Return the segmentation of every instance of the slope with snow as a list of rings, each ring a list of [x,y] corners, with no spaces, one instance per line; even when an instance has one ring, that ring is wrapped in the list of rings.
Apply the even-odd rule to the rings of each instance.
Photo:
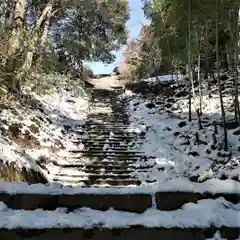
[[[219,99],[215,89],[212,89],[210,98],[206,88],[204,88],[203,104],[202,129],[199,129],[199,124],[194,111],[199,104],[199,98],[195,98],[192,105],[193,113],[193,120],[188,123],[188,103],[186,87],[183,86],[179,87],[176,85],[167,88],[167,94],[161,94],[157,96],[150,94],[148,96],[139,94],[125,94],[126,98],[130,100],[128,111],[131,123],[129,129],[130,132],[135,132],[139,134],[139,138],[130,144],[136,149],[145,152],[146,156],[137,163],[141,166],[151,167],[148,171],[140,174],[136,173],[141,180],[145,181],[146,185],[150,182],[157,183],[172,179],[179,177],[187,177],[192,181],[197,181],[201,182],[213,177],[222,179],[231,178],[239,181],[240,180],[239,133],[239,129],[235,128],[228,130],[229,148],[228,152],[223,151],[223,129],[219,124],[221,121]],[[231,104],[232,104],[232,99],[229,94],[225,94],[224,101],[227,113],[227,119],[232,119],[233,115]],[[216,137],[217,144],[213,144],[213,133]],[[215,133],[214,123],[217,123],[217,133]]]
[[[74,126],[83,124],[87,115],[89,106],[88,95],[76,96],[71,92],[64,90],[58,91],[60,92],[42,96],[32,93],[30,103],[22,103],[15,100],[7,102],[8,106],[6,105],[0,113],[0,130],[1,134],[0,139],[0,159],[5,163],[14,163],[16,167],[30,169],[42,172],[51,181],[51,174],[40,168],[37,162],[41,161],[41,159],[61,162],[67,157],[69,149],[73,149],[74,145],[71,141],[71,136],[69,133]]]

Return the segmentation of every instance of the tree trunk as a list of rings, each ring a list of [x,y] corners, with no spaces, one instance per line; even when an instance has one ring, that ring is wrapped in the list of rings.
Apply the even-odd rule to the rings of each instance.
[[[43,29],[40,41],[40,49],[39,58],[37,59],[37,63],[39,66],[42,62],[42,59],[44,54],[46,50],[46,46],[48,34],[50,28],[51,16],[51,12],[48,12],[46,18],[46,20],[45,20]]]
[[[240,15],[240,8],[238,11],[237,19],[238,17],[237,29],[236,33],[235,46],[235,64],[234,71],[235,69],[234,87],[234,102],[235,112],[235,116],[236,124],[237,122],[240,126],[240,114],[239,101],[238,97],[239,97],[238,85],[239,79],[238,67],[239,57],[239,41],[238,36],[239,38]]]
[[[11,35],[8,42],[8,55],[9,57],[15,54],[20,48],[23,30],[24,21],[25,9],[26,1],[24,0],[17,0],[15,4],[14,17],[12,30]]]
[[[199,100],[200,98],[199,103],[199,114],[201,117],[202,113],[202,81],[200,73],[200,68],[201,56],[199,53],[198,60],[198,76],[199,92]]]
[[[19,55],[21,47],[22,38],[24,21],[26,0],[17,0],[15,4],[15,9],[14,9],[12,25],[12,30],[8,43],[7,56],[8,54],[7,60],[5,66],[6,77],[5,78],[6,83],[10,91],[14,91],[18,88],[15,84],[14,79],[14,74],[16,67],[18,58],[19,60]]]
[[[216,0],[216,64],[217,76],[219,92],[220,102],[221,108],[221,112],[223,124],[224,132],[224,150],[227,151],[228,151],[228,138],[226,124],[225,110],[224,108],[222,92],[221,87],[220,73],[219,62],[219,39],[218,16],[218,1],[220,0]]]
[[[189,14],[188,25],[188,67],[189,83],[189,122],[192,121],[192,111],[191,107],[192,101],[192,92],[191,94],[192,88],[192,76],[191,59],[191,0],[189,0],[189,11],[188,16]]]
[[[51,15],[53,8],[54,0],[50,0],[44,9],[41,15],[37,21],[36,24],[33,34],[33,35],[28,44],[28,50],[26,55],[25,60],[18,73],[15,80],[19,85],[23,77],[30,69],[32,65],[34,52],[35,52],[36,46],[40,36],[41,28],[42,25],[44,21],[48,15],[49,14]]]

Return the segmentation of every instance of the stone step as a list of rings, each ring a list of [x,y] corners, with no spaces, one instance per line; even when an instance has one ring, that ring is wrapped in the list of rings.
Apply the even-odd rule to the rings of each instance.
[[[77,154],[77,156],[75,155],[71,155],[71,159],[73,160],[76,159],[84,160],[85,162],[88,161],[104,161],[105,159],[109,161],[136,161],[142,158],[140,157],[142,156],[132,155],[121,155],[123,154],[117,155],[112,154],[96,153],[87,152],[85,153]]]
[[[104,127],[87,127],[83,129],[82,130],[82,131],[89,132],[89,131],[94,132],[92,131],[99,132],[97,131],[104,132],[102,131],[109,132],[122,132],[120,133],[124,132],[128,133],[129,132],[125,130],[128,128],[122,128],[122,129],[118,127],[114,127],[115,126],[111,127],[106,127],[108,128]]]
[[[44,186],[43,184],[43,189],[45,189],[44,194],[38,193],[39,185],[35,188],[35,185],[25,185],[30,188],[30,192],[36,189],[36,193],[23,193],[24,189],[28,192],[27,188],[21,187],[25,184],[21,185],[16,183],[12,183],[13,187],[10,189],[8,186],[6,189],[3,184],[10,185],[7,183],[2,183],[1,187],[2,191],[0,194],[0,201],[4,202],[7,206],[13,209],[20,209],[33,210],[37,208],[41,208],[41,205],[36,205],[36,202],[45,204],[45,207],[49,207],[47,199],[48,200],[54,199],[53,203],[55,204],[53,208],[47,208],[50,209],[56,209],[58,205],[60,207],[66,207],[58,202],[56,198],[67,195],[70,200],[68,204],[72,204],[71,197],[74,199],[76,197],[81,199],[81,196],[85,201],[85,196],[91,196],[94,200],[94,196],[98,196],[98,194],[105,196],[111,194],[116,196],[116,199],[122,195],[134,196],[138,195],[141,199],[142,194],[140,189],[136,188],[135,190],[131,188],[131,191],[128,187],[125,192],[124,189],[117,190],[109,191],[105,189],[98,191],[90,192],[86,189],[78,188],[53,188],[53,190],[51,186]],[[201,192],[187,192],[175,190],[165,191],[156,192],[152,204],[156,205],[157,209],[164,211],[171,211],[179,209],[186,203],[196,203],[200,200],[207,199],[217,199],[223,197],[227,201],[234,204],[239,204],[240,202],[239,194],[237,190],[228,193],[219,191],[215,192],[209,192],[207,185],[202,189],[201,187]],[[40,201],[39,196],[44,198]],[[150,189],[149,195],[152,194]],[[136,204],[138,203],[138,199],[134,199],[137,200]],[[176,184],[173,188],[178,186]],[[101,203],[105,205],[105,202]],[[71,191],[73,195],[71,195]],[[113,207],[113,203],[111,206]]]
[[[127,143],[126,145],[110,143],[110,145],[108,142],[107,146],[108,144],[108,149],[114,150],[114,149],[118,150],[127,151],[129,150]],[[103,149],[106,143],[85,143],[84,145],[86,149],[93,148],[100,148],[96,150]]]
[[[103,186],[109,185],[113,187],[124,187],[132,185],[135,186],[139,186],[141,185],[141,181],[132,179],[125,179],[121,180],[109,179],[99,179],[93,180],[87,179],[89,180],[83,179],[76,180],[74,179],[67,179],[61,178],[63,179],[55,178],[53,181],[62,183],[67,184],[78,184],[82,183],[86,185],[87,186],[96,186],[96,185],[104,187]]]
[[[133,239],[144,240],[148,239],[153,240],[157,239],[166,240],[174,240],[178,239],[191,240],[198,240],[213,239],[213,235],[219,230],[223,239],[238,239],[239,235],[239,229],[231,227],[225,227],[218,229],[213,227],[204,229],[201,229],[201,227],[197,227],[188,229],[176,227],[166,228],[158,228],[139,226],[133,226],[129,227],[117,228],[112,229],[104,227],[73,228],[67,226],[66,227],[48,228],[45,229],[41,228],[18,228],[8,229],[4,228],[0,229],[0,239],[9,239],[13,240],[32,239],[47,240],[57,238],[55,239],[61,240],[72,239],[70,240],[80,239],[78,240],[87,239],[103,239],[107,240],[114,239],[128,240]]]
[[[136,136],[138,135],[119,135],[111,136],[111,139],[109,135],[110,134],[96,134],[98,133],[89,135],[88,134],[84,135],[80,133],[76,133],[80,136],[81,135],[83,139],[88,140],[96,140],[96,141],[100,139],[108,140],[117,139],[118,141],[127,140],[132,140],[136,139]],[[77,138],[80,139],[82,138]]]
[[[93,121],[101,121],[113,123],[116,122],[123,124],[127,124],[128,122],[128,118],[114,115],[110,115],[109,113],[106,113],[104,116],[97,113],[91,116],[88,117],[95,120]]]
[[[196,203],[200,200],[205,199],[216,199],[220,197],[223,197],[228,201],[234,204],[240,204],[240,195],[237,193],[212,193],[214,194],[207,192],[203,193],[191,192],[175,191],[171,191],[173,192],[157,192],[155,197],[156,199],[156,205],[159,210],[167,211],[171,211],[179,209],[185,204],[188,203]]]
[[[105,136],[109,136],[111,132],[111,134],[114,134],[110,137],[128,136],[135,137],[139,134],[127,132],[121,132],[117,130],[111,131],[104,130],[100,130],[88,131],[86,133],[86,130],[75,130],[73,131],[77,134],[81,134],[81,135],[85,134],[86,136],[90,135],[91,136],[100,136],[98,135]]]
[[[117,142],[116,141],[114,142],[103,141],[97,142],[99,141],[93,142],[94,141],[90,142],[92,141],[88,142],[83,143],[82,141],[82,143],[85,147],[86,148],[95,148],[93,147],[101,148],[101,149],[107,146],[108,148],[112,148],[112,149],[116,148],[117,150],[121,150],[121,147],[123,151],[127,151],[131,150],[128,145],[127,143]]]
[[[140,158],[130,158],[120,157],[112,158],[114,157],[108,158],[107,158],[103,156],[86,156],[82,157],[72,157],[72,163],[76,163],[76,162],[84,164],[91,163],[91,164],[95,163],[108,164],[116,163],[123,164],[135,164],[138,160]],[[76,161],[77,160],[79,161]]]
[[[107,151],[102,150],[98,150],[90,152],[86,150],[77,150],[73,149],[75,150],[70,150],[67,152],[74,153],[83,153],[83,154],[85,153],[98,154],[98,153],[111,156],[114,155],[114,156],[125,155],[123,156],[128,155],[133,155],[137,157],[139,157],[143,156],[144,153],[143,152],[135,151],[123,151],[119,150],[117,151],[105,150]]]
[[[92,121],[87,121],[83,124],[87,127],[90,126],[111,126],[109,127],[114,126],[119,127],[124,126],[128,126],[128,122],[126,123],[127,122],[115,121],[111,121],[103,122],[101,121],[96,120]],[[81,125],[76,125],[76,127],[81,127]]]
[[[112,168],[109,169],[107,165],[105,166],[100,167],[102,168],[93,168],[95,167],[89,168],[91,167],[85,168],[72,168],[72,170],[78,170],[87,174],[129,174],[137,171],[136,170],[136,169],[131,168],[127,169],[117,169],[111,166]]]
[[[111,126],[115,127],[119,127],[123,126],[128,127],[128,125],[122,125],[122,124],[118,122],[112,123],[114,122],[110,123],[108,122],[104,123],[96,122],[88,121],[83,124],[87,126],[102,127],[100,126],[104,127]],[[76,127],[80,127],[83,125],[76,125]]]
[[[7,193],[0,193],[0,201],[4,202],[9,208],[17,210],[17,209],[30,210],[42,209],[45,210],[54,210],[60,207],[66,208],[70,211],[74,210],[79,208],[86,207],[93,209],[100,210],[104,211],[110,208],[114,208],[115,210],[126,211],[141,213],[152,206],[152,200],[150,194],[139,194],[135,193],[129,194],[101,194],[101,191],[99,191],[100,194],[83,193],[69,194],[56,194],[52,195],[48,194],[23,194],[25,193],[11,195]]]
[[[102,150],[104,145],[100,146],[96,146],[92,145],[88,146],[90,145],[86,146],[85,144],[85,149],[83,150],[90,151],[98,151]],[[128,147],[127,146],[125,147],[112,147],[110,146],[106,149],[113,151],[113,152],[116,151],[128,151]]]
[[[72,140],[70,141],[77,142],[115,142],[119,143],[124,142],[128,142],[134,140],[134,138],[119,138],[121,139],[117,138],[109,138],[109,134],[108,136],[101,136],[95,137],[97,136],[92,137],[86,136],[88,137],[84,136],[80,137],[79,136],[72,138]]]
[[[92,123],[94,124],[85,124],[85,127],[88,128],[101,128],[99,129],[104,128],[102,129],[107,128],[115,128],[124,129],[128,129],[129,127],[128,125],[116,124],[110,124],[106,123],[100,124],[96,124]],[[78,127],[83,127],[81,126],[75,126]]]
[[[94,126],[95,127],[88,126],[90,127],[86,127],[82,129],[79,129],[75,128],[74,131],[86,131],[84,132],[88,131],[89,133],[89,131],[93,132],[91,131],[100,132],[117,132],[115,133],[121,132],[119,133],[124,132],[129,133],[128,131],[128,127],[103,127],[105,126],[100,127]]]
[[[78,159],[84,160],[85,162],[90,160],[91,161],[95,160],[104,161],[104,160],[109,161],[124,160],[135,161],[139,159],[141,159],[142,155],[133,155],[127,154],[129,155],[117,154],[113,154],[101,152],[97,153],[87,152],[83,153],[79,153],[75,152],[77,153],[69,153],[69,158],[73,160]]]
[[[89,140],[91,141],[85,141],[84,145],[87,146],[99,146],[97,147],[102,146],[102,147],[106,144],[107,144],[114,147],[128,147],[128,144],[123,142],[116,141],[112,141],[112,142],[108,140],[102,141],[102,140],[98,142],[99,141],[95,141]]]
[[[104,134],[108,134],[110,133],[114,135],[112,136],[117,136],[121,135],[119,136],[125,135],[130,136],[128,135],[136,137],[134,136],[138,135],[135,133],[124,131],[120,131],[117,129],[109,130],[101,129],[103,130],[99,129],[101,130],[95,129],[97,130],[91,130],[90,132],[90,130],[86,133],[89,134],[99,134],[97,135],[102,134],[100,135]],[[76,132],[78,132],[77,130]]]
[[[113,144],[117,143],[122,144],[120,143],[129,142],[133,140],[131,138],[125,139],[121,139],[119,142],[119,139],[111,138],[113,139],[105,138],[99,138],[101,139],[97,139],[97,141],[94,139],[82,139],[81,141],[85,143],[94,143],[98,142],[100,143],[104,142],[104,143],[106,142],[111,143],[115,143]],[[75,140],[76,142],[80,142],[80,140]]]
[[[126,164],[122,162],[114,162],[110,163],[104,162],[93,162],[91,163],[78,163],[60,164],[53,164],[56,166],[63,168],[78,168],[82,170],[89,169],[98,169],[113,170],[126,170],[130,168],[131,169],[139,169],[132,164]]]
[[[73,178],[80,181],[83,180],[88,180],[95,181],[99,179],[109,179],[114,180],[131,179],[135,179],[137,178],[130,176],[132,175],[126,174],[118,174],[102,173],[96,174],[92,173],[88,174],[75,174],[71,175],[59,173],[54,175],[57,177],[69,178]]]
[[[107,122],[113,123],[117,122],[123,124],[121,125],[125,125],[129,124],[127,117],[126,119],[121,118],[121,120],[119,117],[109,116],[110,115],[103,117],[99,116],[95,117],[90,117],[96,121]]]

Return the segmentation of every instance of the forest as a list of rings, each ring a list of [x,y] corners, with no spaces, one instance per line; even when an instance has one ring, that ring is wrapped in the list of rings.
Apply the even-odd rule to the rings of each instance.
[[[127,43],[125,54],[125,60],[129,68],[128,76],[131,78],[144,78],[161,75],[167,72],[173,74],[187,74],[189,81],[189,122],[192,118],[192,103],[196,95],[194,89],[197,85],[200,101],[199,106],[196,110],[199,120],[202,113],[202,89],[204,84],[208,83],[208,90],[211,90],[211,85],[218,86],[220,101],[222,119],[225,131],[224,135],[225,141],[224,149],[227,150],[227,135],[225,115],[224,102],[222,91],[224,87],[224,80],[226,80],[231,76],[233,79],[232,95],[234,98],[235,120],[238,126],[240,122],[239,97],[239,49],[240,11],[239,13],[240,2],[233,0],[202,0],[198,1],[186,0],[143,0],[144,6],[144,14],[150,22],[150,24],[142,26],[139,39],[130,39]]]

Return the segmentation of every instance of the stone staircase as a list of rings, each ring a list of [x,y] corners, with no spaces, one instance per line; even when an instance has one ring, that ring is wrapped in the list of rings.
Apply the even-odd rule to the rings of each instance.
[[[114,89],[110,90],[102,89],[92,89],[92,102],[88,116],[88,119],[84,126],[75,126],[73,142],[77,146],[83,145],[84,149],[76,149],[69,151],[70,159],[69,164],[59,165],[60,170],[58,174],[55,175],[54,181],[65,184],[83,184],[87,187],[92,186],[97,187],[101,186],[110,187],[139,186],[141,183],[132,173],[139,171],[143,171],[145,170],[135,166],[137,161],[143,156],[143,153],[131,150],[129,144],[136,136],[135,134],[128,132],[128,117],[125,113],[125,102],[119,97],[122,92],[123,91]],[[66,174],[67,171],[74,172],[74,174]]]
[[[59,240],[74,239],[105,239],[128,240],[136,239],[143,240],[148,239],[153,240],[157,239],[170,240],[180,239],[189,240],[203,240],[212,237],[216,231],[220,229],[223,239],[236,240],[240,233],[238,228],[230,226],[217,227],[211,224],[205,228],[195,225],[188,228],[181,224],[168,226],[156,223],[150,226],[151,218],[155,219],[157,213],[160,219],[163,218],[169,221],[169,215],[173,221],[177,217],[173,211],[181,211],[182,206],[187,203],[195,203],[203,199],[214,199],[222,197],[234,204],[240,203],[239,192],[228,194],[220,192],[211,194],[206,187],[206,192],[185,192],[180,190],[170,191],[147,189],[141,186],[141,181],[135,178],[133,173],[147,170],[139,167],[136,163],[145,153],[132,151],[129,144],[136,136],[128,131],[128,118],[124,113],[124,101],[119,98],[120,90],[105,90],[93,89],[93,103],[89,113],[88,120],[84,126],[77,126],[73,131],[73,142],[78,146],[84,145],[83,149],[74,149],[69,152],[70,158],[67,164],[53,163],[59,167],[59,172],[55,174],[55,181],[68,185],[75,183],[82,183],[84,187],[74,187],[54,185],[44,185],[40,184],[32,185],[13,183],[3,183],[0,187],[0,201],[7,205],[8,210],[2,211],[0,206],[0,240],[4,239],[18,240],[22,239],[43,240],[54,238]],[[110,216],[109,223],[118,221],[117,216],[125,214],[126,218],[132,213],[136,219],[140,219],[139,224],[130,223],[125,226],[119,220],[119,225],[114,228],[110,228],[92,216],[85,218],[86,208],[90,208],[95,214],[104,216],[110,209],[114,209],[114,214]],[[153,210],[153,215],[145,217],[145,212]],[[54,218],[55,224],[44,224]],[[81,225],[82,219],[87,219]]]

